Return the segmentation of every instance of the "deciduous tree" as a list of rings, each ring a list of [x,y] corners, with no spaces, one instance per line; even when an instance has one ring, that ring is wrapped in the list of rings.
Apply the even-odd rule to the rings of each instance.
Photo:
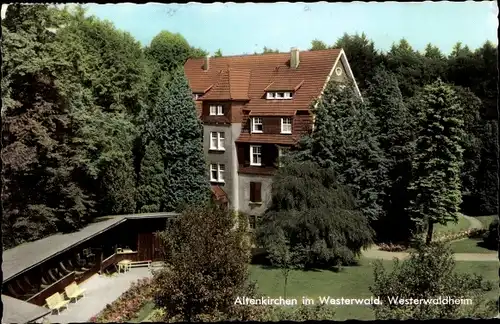
[[[298,266],[330,268],[337,265],[354,263],[362,248],[368,245],[371,241],[372,233],[367,220],[360,212],[356,210],[354,201],[347,188],[338,182],[332,168],[323,168],[312,162],[297,162],[292,160],[279,169],[273,180],[271,205],[263,216],[258,228],[257,236],[259,244],[271,252],[283,249],[283,241],[288,242],[284,255],[287,255],[287,263]],[[289,258],[293,252],[294,258]]]
[[[167,266],[155,274],[155,289],[154,298],[155,304],[165,310],[165,320],[172,320],[195,321],[203,319],[207,320],[222,316],[222,319],[236,319],[245,320],[244,314],[234,312],[243,311],[234,305],[237,297],[246,296],[252,296],[248,283],[248,266],[250,255],[250,247],[247,240],[246,223],[241,216],[238,222],[235,213],[215,206],[207,207],[198,206],[184,211],[181,216],[170,224],[160,236],[165,252],[165,262]]]
[[[386,271],[380,261],[376,261],[374,269],[374,284],[370,287],[370,291],[383,302],[379,305],[375,305],[375,315],[378,320],[385,320],[389,319],[400,320],[415,319],[419,320],[438,319],[479,318],[490,318],[495,312],[495,303],[484,299],[484,292],[492,288],[492,283],[483,280],[482,275],[458,273],[455,271],[455,263],[452,251],[448,246],[434,242],[429,246],[419,246],[416,251],[411,252],[409,258],[401,262],[395,261],[392,271]],[[401,304],[397,301],[390,302],[390,298],[405,301],[412,299],[434,300],[440,297],[444,298],[463,299],[473,299],[471,304],[449,302],[435,303]]]

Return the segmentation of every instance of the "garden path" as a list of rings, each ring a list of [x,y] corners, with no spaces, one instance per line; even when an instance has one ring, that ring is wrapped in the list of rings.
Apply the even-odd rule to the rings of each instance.
[[[408,257],[409,253],[405,252],[392,252],[379,250],[377,246],[375,244],[366,250],[362,251],[362,255],[367,258],[374,259],[392,260],[393,258],[403,259]],[[499,262],[499,258],[498,253],[494,252],[489,253],[455,253],[454,256],[456,261],[494,261]],[[471,223],[469,229],[483,229],[483,224],[479,220],[473,217],[462,215],[465,218]]]
[[[406,252],[392,252],[379,250],[377,246],[372,246],[366,250],[362,251],[362,256],[366,258],[375,259],[389,260],[393,260],[394,258],[403,259],[407,258],[410,254]],[[499,262],[499,258],[498,253],[494,252],[490,253],[455,253],[454,256],[456,261],[492,261]]]

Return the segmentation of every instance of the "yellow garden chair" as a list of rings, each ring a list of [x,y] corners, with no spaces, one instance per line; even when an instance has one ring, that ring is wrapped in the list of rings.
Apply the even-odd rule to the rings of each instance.
[[[87,290],[83,288],[83,289],[78,286],[76,282],[74,282],[65,288],[65,292],[70,301],[74,299],[76,304],[77,300],[78,302],[78,297],[82,296],[83,298],[85,295],[85,291]]]
[[[69,301],[70,300],[64,300],[64,299],[60,293],[55,293],[46,299],[47,304],[48,308],[52,311],[56,310],[59,315],[61,309],[66,308],[68,307]]]

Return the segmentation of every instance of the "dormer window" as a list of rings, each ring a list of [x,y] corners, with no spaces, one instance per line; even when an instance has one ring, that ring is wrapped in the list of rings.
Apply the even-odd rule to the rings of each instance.
[[[275,99],[279,100],[284,99],[292,99],[293,97],[293,96],[292,92],[267,92],[266,97],[268,99],[274,100]]]
[[[255,117],[253,118],[252,119],[252,129],[251,127],[252,133],[262,133],[263,131],[263,127],[262,118],[260,117]]]
[[[210,105],[210,115],[213,116],[217,115],[221,116],[224,115],[223,110],[223,109],[222,105]]]

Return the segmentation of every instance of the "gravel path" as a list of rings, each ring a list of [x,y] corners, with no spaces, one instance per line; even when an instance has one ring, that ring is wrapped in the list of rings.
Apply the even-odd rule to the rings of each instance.
[[[362,252],[362,254],[365,258],[376,259],[389,260],[393,260],[394,258],[403,259],[407,258],[410,254],[406,252],[391,252],[379,250],[377,246],[373,246]],[[454,256],[456,261],[482,261],[499,262],[499,258],[498,253],[494,252],[490,253],[455,253]]]

